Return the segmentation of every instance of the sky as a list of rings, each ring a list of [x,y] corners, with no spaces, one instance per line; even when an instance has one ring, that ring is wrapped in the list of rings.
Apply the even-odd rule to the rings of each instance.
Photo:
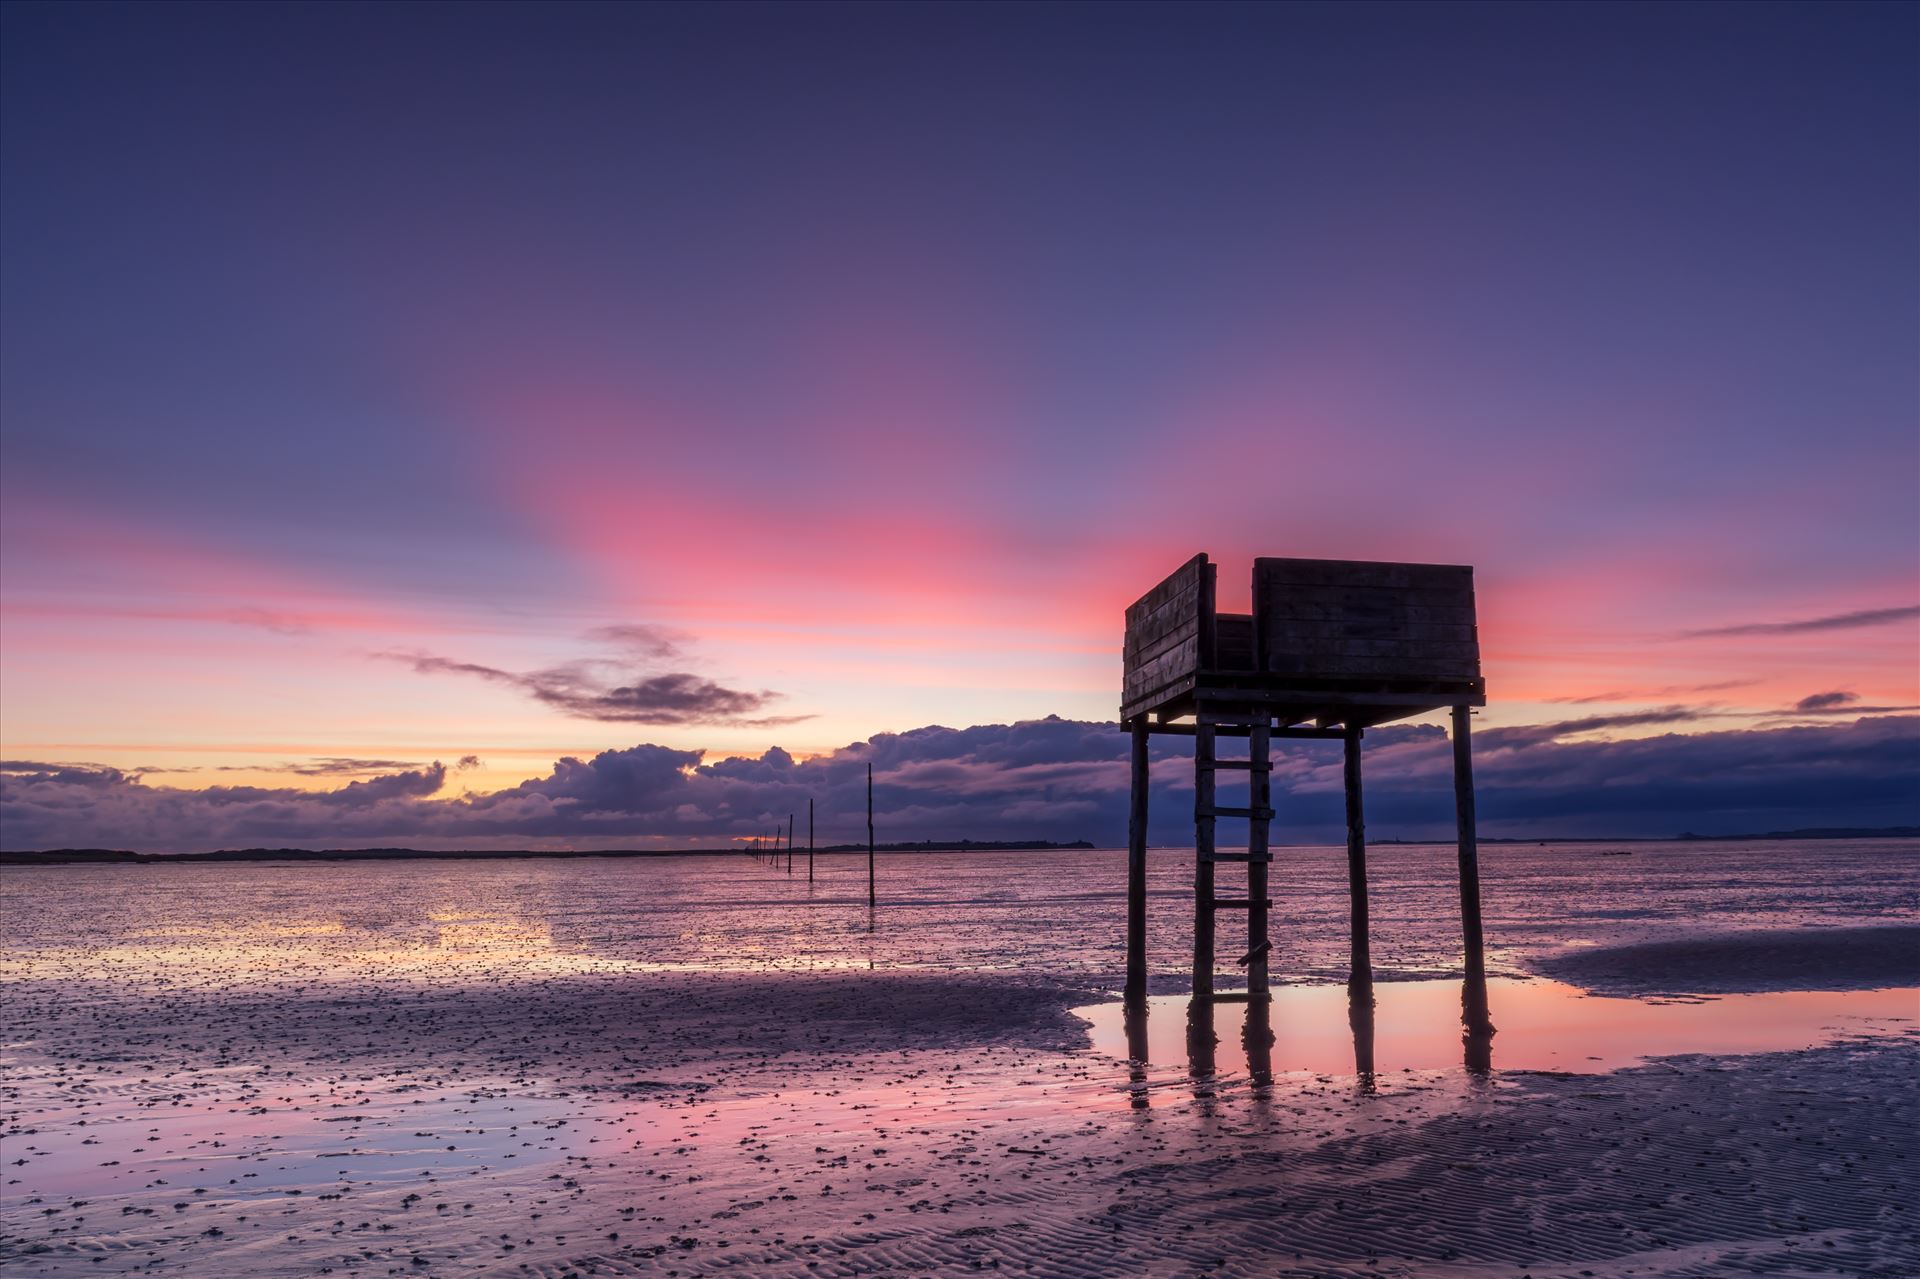
[[[899,838],[1121,836],[1125,786],[1112,787],[1123,607],[1197,550],[1221,563],[1222,607],[1243,606],[1256,554],[1474,564],[1487,680],[1488,831],[1638,833],[1920,821],[1920,429],[1920,160],[1919,9],[1904,4],[1183,6],[11,5],[0,10],[0,744],[6,847],[433,842],[499,846],[720,841],[764,828],[803,789],[838,786],[879,758]],[[1382,738],[1382,775],[1420,793],[1434,720]],[[1446,814],[1410,797],[1394,832],[1434,831]]]

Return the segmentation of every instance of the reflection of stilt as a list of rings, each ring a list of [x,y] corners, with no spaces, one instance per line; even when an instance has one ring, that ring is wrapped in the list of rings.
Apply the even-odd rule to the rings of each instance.
[[[1375,1061],[1375,1008],[1372,988],[1369,983],[1364,989],[1357,985],[1349,985],[1349,1018],[1354,1040],[1355,1068],[1363,1092],[1374,1091]]]
[[[1213,1026],[1213,1002],[1210,998],[1196,997],[1190,1000],[1188,1007],[1187,1040],[1189,1073],[1194,1085],[1195,1097],[1212,1097],[1212,1080],[1216,1072],[1216,1050],[1217,1040]]]
[[[1480,1030],[1469,1025],[1463,1037],[1465,1066],[1469,1072],[1478,1075],[1488,1074],[1492,1069],[1491,1048],[1494,1029],[1489,1020]],[[1482,1009],[1486,1008],[1486,994],[1483,981],[1477,998]],[[1463,992],[1463,1006],[1472,1007],[1475,996]]]
[[[1124,1005],[1123,1017],[1129,1060],[1129,1083],[1132,1109],[1146,1109],[1150,1107],[1148,1079],[1148,1006],[1145,998],[1128,998]]]
[[[1271,1024],[1271,999],[1254,998],[1249,1000],[1243,1028],[1243,1042],[1247,1056],[1250,1081],[1258,1092],[1263,1092],[1273,1081],[1273,1049],[1275,1038]]]

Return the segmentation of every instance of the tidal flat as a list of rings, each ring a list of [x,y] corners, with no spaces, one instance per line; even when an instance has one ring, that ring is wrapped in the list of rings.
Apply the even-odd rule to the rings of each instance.
[[[0,1261],[9,1275],[877,1275],[1454,1276],[1915,1275],[1920,1085],[1920,842],[1820,841],[1797,844],[1490,846],[1482,850],[1496,1033],[1486,1069],[1464,1064],[1451,849],[1388,845],[1374,853],[1373,1070],[1356,1069],[1356,1017],[1346,998],[1344,851],[1282,849],[1276,864],[1272,1006],[1224,1003],[1192,1020],[1183,995],[1192,854],[1155,853],[1149,906],[1155,999],[1131,1025],[1118,1006],[1125,854],[1109,851],[882,855],[879,910],[867,912],[864,856],[820,857],[814,879],[741,856],[563,862],[34,867],[0,873],[4,1015]]]

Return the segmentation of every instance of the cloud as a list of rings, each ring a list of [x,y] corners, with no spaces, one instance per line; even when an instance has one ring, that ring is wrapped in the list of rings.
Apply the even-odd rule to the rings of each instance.
[[[1728,691],[1758,684],[1758,679],[1742,678],[1701,684],[1673,685],[1647,690],[1617,690],[1588,695],[1559,697],[1546,699],[1549,703],[1577,705],[1642,701],[1665,697],[1672,697],[1686,694]]]
[[[620,624],[596,628],[586,633],[589,639],[621,648],[644,660],[671,660],[682,656],[684,637],[680,632],[661,627],[638,624]]]
[[[136,779],[140,770],[124,771],[100,765],[16,760],[0,760],[0,777],[20,777],[54,781],[64,785],[86,786],[91,785],[107,785]]]
[[[1861,705],[1857,694],[1845,691],[1831,691],[1808,695],[1786,709],[1730,713],[1733,717],[1764,721],[1761,727],[1774,727],[1805,721],[1809,717],[1891,715],[1920,711],[1920,705]]]
[[[418,673],[466,675],[514,688],[569,715],[593,720],[667,726],[721,725],[776,726],[797,723],[812,716],[777,716],[762,713],[785,696],[769,690],[751,691],[728,688],[708,678],[683,672],[642,674],[613,661],[589,659],[524,673],[422,653],[382,653],[381,657],[406,663]]]
[[[0,842],[7,848],[90,846],[94,836],[111,830],[123,846],[160,851],[199,849],[235,833],[263,841],[310,846],[325,842],[325,832],[344,832],[351,841],[370,829],[421,830],[423,817],[436,810],[431,797],[443,787],[446,769],[440,764],[347,783],[339,789],[317,792],[280,788],[216,786],[192,790],[144,786],[137,775],[108,767],[9,761],[0,767]]]
[[[547,774],[494,793],[442,795],[448,769],[437,763],[316,792],[288,788],[147,786],[130,772],[97,766],[19,761],[0,764],[0,839],[8,848],[129,847],[165,852],[243,846],[480,848],[714,846],[775,827],[796,813],[803,840],[808,800],[814,800],[822,844],[864,839],[866,768],[874,768],[878,833],[881,840],[1080,838],[1112,846],[1124,840],[1129,778],[1126,737],[1109,724],[1050,719],[958,729],[936,726],[873,737],[803,761],[776,747],[757,757],[706,761],[702,752],[647,744],[557,760]],[[1572,834],[1661,835],[1825,826],[1920,824],[1920,718],[1894,718],[1606,740],[1586,736],[1597,730],[1665,722],[1642,714],[1478,732],[1474,760],[1482,830],[1488,837]],[[1393,725],[1367,731],[1368,827],[1376,838],[1446,838],[1452,825],[1451,747],[1437,725]],[[1289,740],[1276,753],[1273,786],[1279,842],[1335,842],[1343,831],[1339,743]],[[1192,839],[1191,740],[1153,738],[1150,837],[1176,846]]]
[[[216,615],[221,619],[236,625],[256,627],[278,634],[291,636],[311,633],[313,627],[303,619],[284,613],[257,607],[242,607],[223,611]]]
[[[403,761],[341,757],[319,757],[303,763],[288,762],[277,765],[221,765],[217,771],[285,773],[303,776],[360,776],[384,773],[407,769],[413,766],[411,761]],[[141,773],[160,770],[142,769]]]
[[[1650,711],[1590,717],[1541,725],[1519,726],[1486,730],[1477,739],[1482,746],[1503,749],[1518,749],[1581,734],[1616,728],[1695,722],[1708,716],[1712,712],[1679,706],[1670,706]]]
[[[1682,638],[1699,638],[1811,633],[1854,629],[1920,618],[1920,604],[1900,607],[1857,611],[1808,619],[1747,623],[1685,632]]]

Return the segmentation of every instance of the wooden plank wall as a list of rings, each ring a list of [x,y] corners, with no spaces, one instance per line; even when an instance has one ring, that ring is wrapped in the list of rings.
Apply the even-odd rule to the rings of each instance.
[[[1216,650],[1213,668],[1222,672],[1252,672],[1256,671],[1253,616],[1238,614],[1216,614]]]
[[[1193,674],[1210,660],[1213,646],[1214,567],[1202,553],[1186,563],[1126,610],[1123,705],[1131,705],[1182,678]]]
[[[1255,640],[1261,671],[1274,675],[1335,679],[1358,678],[1393,680],[1478,680],[1479,657],[1471,567],[1462,566],[1271,558],[1255,560],[1253,589]]]

